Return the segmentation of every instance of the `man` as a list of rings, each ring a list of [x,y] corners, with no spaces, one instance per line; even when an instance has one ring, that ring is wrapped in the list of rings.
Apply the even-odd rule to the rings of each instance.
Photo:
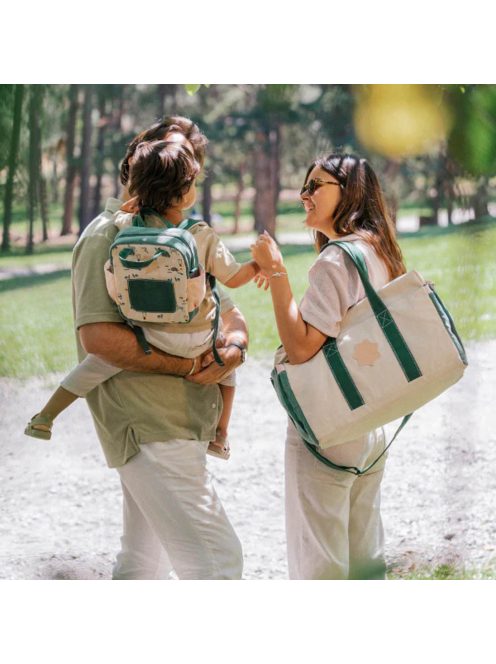
[[[243,361],[248,339],[246,324],[240,312],[225,294],[221,294],[221,311],[225,344],[219,351],[225,366],[214,364],[210,356],[203,361],[209,365],[201,369],[201,361],[170,356],[156,349],[149,355],[145,355],[132,330],[124,323],[106,290],[103,267],[109,253],[109,248],[118,230],[112,223],[112,216],[123,201],[109,198],[105,211],[89,224],[75,247],[73,257],[73,301],[79,361],[89,352],[124,370],[88,394],[87,400],[108,465],[119,471],[123,492],[123,527],[122,546],[113,571],[113,579],[170,579],[174,573],[181,579],[239,579],[242,572],[242,554],[240,544],[217,496],[206,468],[206,447],[215,437],[215,430],[221,407],[220,389],[215,384]],[[129,173],[129,163],[138,144],[143,140],[171,139],[181,134],[187,138],[199,162],[203,163],[206,140],[196,125],[186,118],[172,117],[164,120],[137,136],[130,144],[121,169],[121,182],[127,188]]]

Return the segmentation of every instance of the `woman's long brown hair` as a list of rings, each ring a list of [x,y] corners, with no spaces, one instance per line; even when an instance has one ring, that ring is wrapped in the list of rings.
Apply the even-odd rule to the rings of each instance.
[[[305,183],[314,167],[322,168],[340,183],[342,196],[333,216],[333,226],[335,232],[339,237],[354,233],[370,243],[386,264],[391,280],[406,272],[401,250],[396,239],[395,225],[388,211],[378,178],[367,160],[348,154],[333,153],[317,160],[308,168]],[[316,249],[320,250],[330,240],[318,230],[315,235]]]

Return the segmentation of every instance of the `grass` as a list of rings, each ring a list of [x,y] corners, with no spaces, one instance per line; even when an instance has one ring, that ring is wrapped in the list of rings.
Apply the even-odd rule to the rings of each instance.
[[[488,564],[481,568],[475,569],[462,567],[458,567],[451,563],[443,563],[431,568],[426,565],[410,571],[401,571],[393,569],[387,571],[387,578],[391,580],[492,580],[496,579],[496,567],[492,564]]]
[[[70,270],[62,270],[50,274],[33,277],[23,277],[0,282],[0,308],[1,312],[0,335],[0,376],[24,378],[34,375],[43,375],[50,372],[67,370],[76,363],[76,356],[72,320]]]
[[[496,338],[496,271],[494,267],[493,248],[496,244],[496,224],[493,220],[447,229],[430,229],[401,237],[400,242],[409,269],[415,268],[426,278],[436,282],[438,292],[455,320],[463,341]],[[0,282],[0,376],[23,377],[67,370],[75,361],[75,355],[71,313],[70,274],[68,270],[62,269],[48,275],[22,277]],[[250,329],[250,354],[256,356],[265,355],[275,349],[279,343],[272,310],[270,293],[257,290],[253,283],[231,292],[236,303],[244,313]],[[288,246],[282,249],[297,302],[302,296],[307,286],[307,272],[315,257],[313,248],[305,246]],[[58,248],[52,249],[37,248],[38,253],[29,258],[35,263],[60,261],[64,266],[70,262],[70,254],[67,249]],[[238,260],[247,260],[247,252],[239,252]],[[5,257],[0,260],[0,268],[5,265]]]

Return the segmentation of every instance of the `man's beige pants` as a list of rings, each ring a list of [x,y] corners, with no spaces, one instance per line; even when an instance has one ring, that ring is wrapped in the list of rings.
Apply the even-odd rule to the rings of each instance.
[[[140,452],[118,469],[122,483],[124,520],[120,551],[113,572],[113,579],[241,579],[243,563],[241,545],[215,491],[211,476],[206,467],[206,453],[208,441],[171,440],[140,445]]]
[[[385,579],[385,573],[383,528],[380,512],[380,486],[383,475],[386,455],[366,474],[359,476],[330,468],[313,456],[307,449],[293,425],[289,422],[286,446],[286,525],[289,575],[290,579]],[[329,448],[325,453],[332,461],[340,465],[355,465],[362,468],[374,461],[384,448],[384,430],[377,430],[360,440]]]

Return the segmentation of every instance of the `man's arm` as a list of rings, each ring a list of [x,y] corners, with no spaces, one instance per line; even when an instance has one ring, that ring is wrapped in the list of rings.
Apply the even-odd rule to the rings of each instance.
[[[126,324],[116,323],[99,322],[83,325],[79,329],[80,341],[86,352],[94,354],[105,361],[121,369],[129,371],[177,375],[184,376],[188,374],[194,366],[199,369],[201,363],[200,358],[190,359],[169,355],[150,345],[151,355],[146,355],[138,342],[136,336]]]
[[[222,331],[225,339],[225,346],[217,349],[220,356],[225,366],[218,365],[214,360],[212,353],[210,352],[204,357],[203,364],[204,367],[208,362],[208,366],[199,372],[187,377],[186,380],[200,384],[210,384],[217,383],[230,373],[242,363],[241,350],[235,346],[228,346],[232,343],[237,343],[247,348],[248,344],[248,331],[246,322],[241,312],[236,306],[222,314],[223,327]]]

